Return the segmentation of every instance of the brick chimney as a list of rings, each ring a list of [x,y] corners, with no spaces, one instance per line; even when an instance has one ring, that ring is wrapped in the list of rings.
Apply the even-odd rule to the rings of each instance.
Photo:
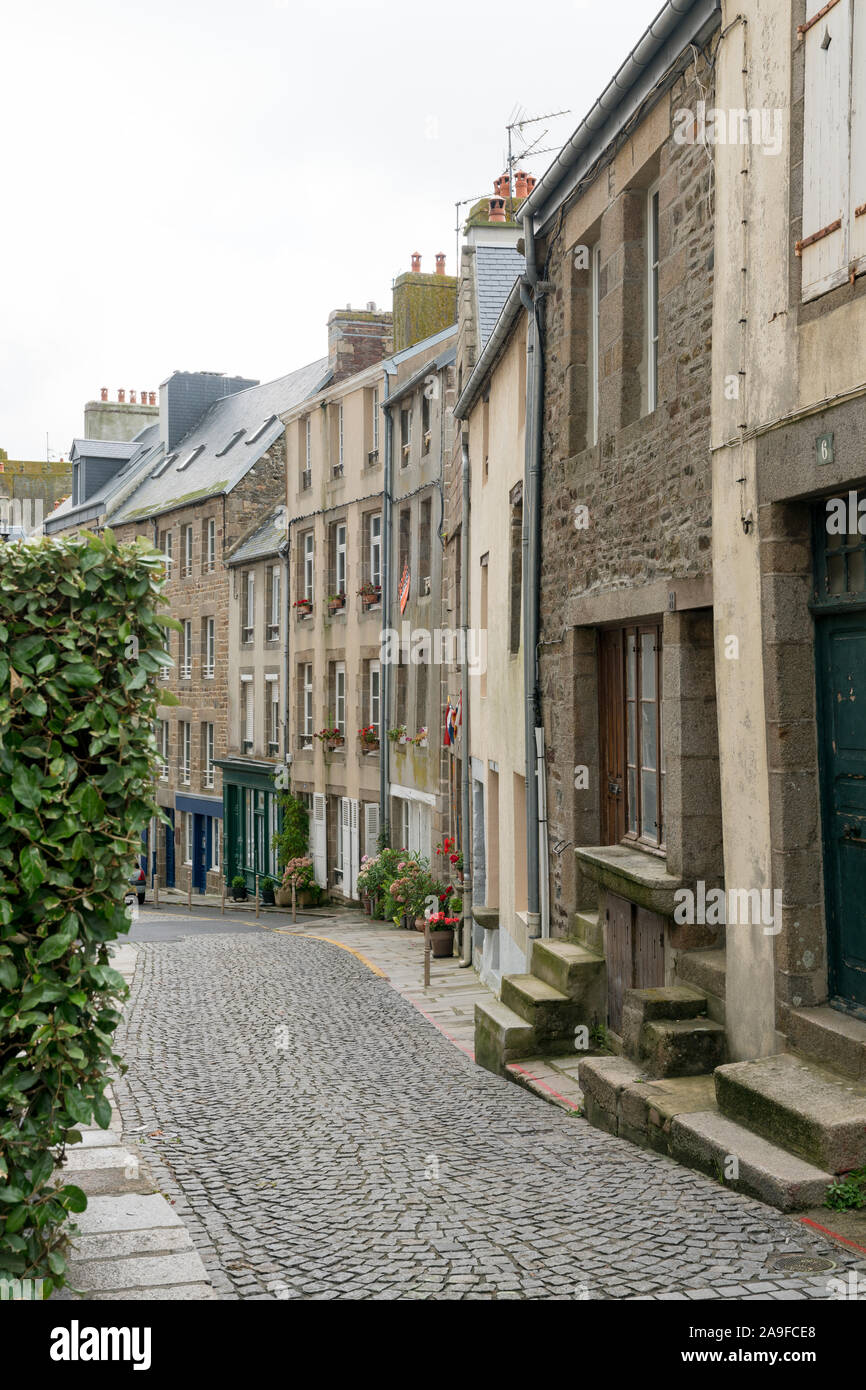
[[[332,311],[328,319],[328,342],[329,364],[335,381],[340,381],[380,361],[392,352],[392,316],[390,312],[379,310],[353,310],[346,309]]]
[[[412,269],[397,276],[393,291],[393,312],[394,352],[400,352],[456,322],[457,280],[445,273],[445,253],[436,253],[434,274],[421,272],[421,254],[416,252],[411,257]]]
[[[416,252],[411,254],[411,269],[413,273],[421,273],[421,254]]]

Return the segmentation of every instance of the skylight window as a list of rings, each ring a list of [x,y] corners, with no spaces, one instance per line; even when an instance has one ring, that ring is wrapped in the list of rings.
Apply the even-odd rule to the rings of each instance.
[[[182,471],[189,467],[196,458],[205,450],[205,444],[200,444],[194,448],[184,460],[178,464],[177,471]]]
[[[151,474],[151,478],[158,478],[165,472],[178,457],[178,453],[174,452],[168,454],[156,467]]]
[[[277,419],[277,415],[272,415],[267,417],[252,435],[247,438],[246,442],[248,445],[256,442]]]
[[[228,453],[231,448],[235,445],[245,432],[245,429],[237,429],[232,435],[224,447],[216,452],[216,457],[221,457]]]

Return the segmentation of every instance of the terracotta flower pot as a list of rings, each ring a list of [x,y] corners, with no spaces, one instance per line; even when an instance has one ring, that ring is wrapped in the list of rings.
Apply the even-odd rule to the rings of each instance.
[[[417,916],[414,921],[415,928],[417,931],[424,932],[426,926],[426,922],[424,916]]]
[[[447,958],[452,956],[453,950],[454,934],[452,930],[431,930],[430,935],[432,947],[432,955],[436,958]]]

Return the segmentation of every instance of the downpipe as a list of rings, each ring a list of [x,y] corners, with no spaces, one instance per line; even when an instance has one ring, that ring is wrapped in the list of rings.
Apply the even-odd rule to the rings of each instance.
[[[539,782],[545,766],[538,756],[540,723],[538,712],[537,652],[539,636],[539,604],[541,545],[541,454],[543,419],[543,365],[539,327],[539,287],[531,216],[524,219],[526,273],[521,283],[521,299],[527,314],[527,401],[526,414],[523,553],[524,559],[523,608],[524,629],[523,640],[525,706],[524,715],[527,884],[527,932],[530,939],[537,938],[543,931],[540,885],[541,820],[539,810]]]
[[[464,430],[461,434],[462,480],[461,567],[462,697],[462,756],[461,815],[464,868],[463,915],[463,952],[460,964],[464,969],[472,964],[473,907],[472,886],[472,842],[470,830],[470,718],[468,642],[469,594],[469,548],[470,484],[468,435]]]

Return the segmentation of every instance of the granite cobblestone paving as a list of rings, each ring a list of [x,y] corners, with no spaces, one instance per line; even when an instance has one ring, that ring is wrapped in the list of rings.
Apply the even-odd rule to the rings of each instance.
[[[795,1220],[599,1130],[480,1068],[385,980],[336,945],[291,934],[230,935],[215,933],[142,944],[119,1047],[130,1068],[115,1088],[127,1145],[137,1142],[158,1184],[187,1226],[219,1297],[295,1299],[579,1299],[828,1298],[827,1281],[859,1258],[827,1243]],[[837,1264],[832,1274],[791,1275],[771,1268],[774,1254],[825,1254]]]

